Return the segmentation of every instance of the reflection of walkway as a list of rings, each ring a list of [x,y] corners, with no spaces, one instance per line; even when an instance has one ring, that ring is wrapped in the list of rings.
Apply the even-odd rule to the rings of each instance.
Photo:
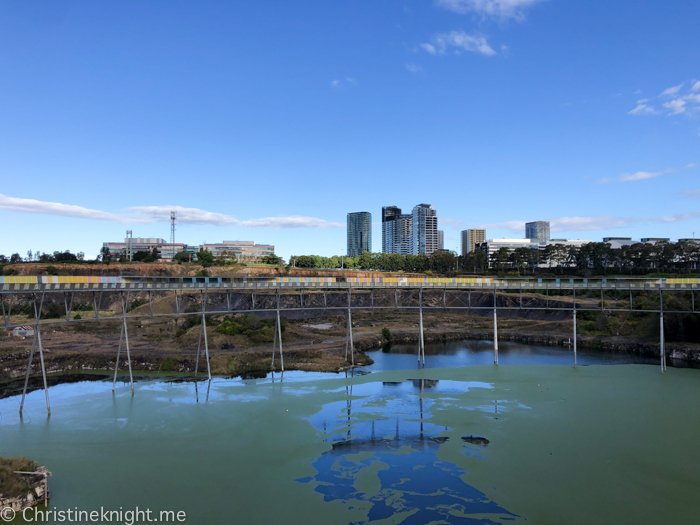
[[[423,398],[424,390],[437,388],[439,381],[419,379],[408,382],[357,385],[354,389],[379,388],[379,394],[353,399],[353,385],[346,386],[346,413],[336,414],[336,421],[348,429],[340,433],[335,433],[332,447],[313,463],[319,474],[311,478],[297,480],[314,485],[314,490],[324,495],[325,501],[341,501],[350,509],[366,509],[366,522],[388,519],[393,523],[409,524],[440,523],[493,523],[512,522],[517,517],[490,500],[481,492],[465,483],[461,478],[467,473],[458,466],[439,460],[437,450],[449,438],[437,435],[441,429],[427,421],[432,400]],[[359,414],[376,416],[369,419],[360,418]],[[334,422],[323,421],[324,430]],[[397,413],[396,408],[404,408],[404,413]],[[417,393],[417,402],[412,400]]]

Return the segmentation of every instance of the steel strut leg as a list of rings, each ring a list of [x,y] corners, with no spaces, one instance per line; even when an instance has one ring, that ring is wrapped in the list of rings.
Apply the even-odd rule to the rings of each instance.
[[[41,302],[38,311],[36,308],[36,302],[34,302],[36,326],[36,329],[35,329],[40,358],[41,367],[47,407],[48,416],[52,415],[50,406],[48,388],[46,374],[40,330],[40,324],[41,312],[43,307],[44,295],[45,292],[42,292]]]
[[[116,391],[115,390],[120,356],[124,334],[124,325],[125,324],[121,323],[120,336],[118,347],[118,351],[115,364],[115,369],[112,392]]]
[[[36,330],[33,335],[33,339],[29,357],[28,364],[22,396],[19,412],[20,416],[22,416],[24,403],[30,374],[31,368],[36,342]]]
[[[130,356],[130,349],[128,335],[128,328],[126,320],[126,306],[124,302],[122,302],[123,316],[123,326],[127,356],[128,367],[129,373],[132,396],[133,396],[135,392],[134,388],[132,368]],[[130,292],[127,292],[127,298],[126,302],[128,305],[128,301]]]
[[[497,315],[497,306],[496,302],[497,298],[496,293],[496,288],[494,284],[494,308],[493,312],[494,318],[494,365],[498,365],[499,356],[498,355],[499,351],[498,346],[498,338]]]
[[[274,331],[273,346],[272,359],[271,366],[271,370],[274,371],[274,364],[275,352],[277,341],[277,330],[278,332],[277,323],[278,321],[276,320]]]

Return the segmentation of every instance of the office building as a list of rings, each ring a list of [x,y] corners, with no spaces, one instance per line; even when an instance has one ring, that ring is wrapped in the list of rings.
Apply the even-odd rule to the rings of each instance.
[[[643,243],[652,243],[654,244],[660,242],[670,242],[670,238],[642,238],[641,241]]]
[[[275,245],[258,245],[251,241],[223,241],[222,243],[206,244],[199,245],[199,249],[209,251],[216,257],[223,257],[227,259],[234,259],[239,261],[248,260],[255,260],[265,256],[274,254]]]
[[[547,243],[550,239],[550,223],[547,221],[536,221],[532,222],[526,223],[525,228],[525,238],[538,243]]]
[[[166,262],[172,260],[173,254],[183,250],[185,245],[181,243],[177,243],[173,245],[160,238],[130,238],[126,237],[123,242],[103,242],[103,248],[109,249],[110,256],[114,259],[118,259],[121,257],[127,257],[129,252],[132,256],[138,252],[145,252],[152,253],[153,249],[157,249],[160,254],[162,260]]]
[[[251,241],[225,241],[213,244],[189,245],[181,243],[170,244],[161,238],[125,238],[124,242],[103,242],[103,248],[108,248],[113,259],[118,259],[122,256],[126,257],[129,250],[132,256],[140,251],[151,253],[155,247],[160,253],[160,261],[170,262],[177,253],[183,252],[191,254],[191,260],[196,261],[196,253],[201,249],[208,250],[216,257],[223,256],[228,259],[245,260],[256,260],[263,256],[273,254],[275,249],[274,245],[258,245]]]
[[[489,259],[489,265],[491,260],[491,256],[502,248],[506,248],[510,251],[520,248],[540,249],[540,244],[528,239],[516,239],[503,238],[499,239],[493,239],[487,240],[476,247],[485,251]]]
[[[575,247],[579,248],[584,245],[594,241],[589,240],[571,239],[552,239],[544,245],[546,246],[553,245],[562,245],[570,247]]]
[[[412,248],[411,252],[415,255],[422,254],[429,255],[438,249],[438,242],[439,242],[437,225],[438,219],[434,207],[428,204],[419,204],[413,208],[412,215]]]
[[[438,249],[440,250],[444,250],[444,231],[442,230],[438,230]]]
[[[471,252],[475,251],[476,247],[486,241],[486,231],[483,229],[469,229],[461,231],[461,255],[463,256]]]
[[[352,257],[361,255],[365,251],[372,252],[372,220],[371,213],[367,212],[355,212],[347,214],[347,256]]]
[[[382,252],[387,253],[399,253],[405,256],[411,252],[412,214],[402,214],[401,209],[395,206],[387,206],[382,208]]]
[[[603,239],[603,242],[608,244],[614,249],[618,249],[624,246],[629,246],[636,243],[631,238],[627,237],[607,237]]]

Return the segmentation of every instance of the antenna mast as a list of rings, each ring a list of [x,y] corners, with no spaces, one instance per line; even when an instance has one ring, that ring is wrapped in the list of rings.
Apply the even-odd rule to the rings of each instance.
[[[170,217],[171,221],[171,236],[170,240],[171,248],[171,260],[175,258],[176,253],[175,252],[175,241],[176,219],[177,215],[176,211],[171,211]]]

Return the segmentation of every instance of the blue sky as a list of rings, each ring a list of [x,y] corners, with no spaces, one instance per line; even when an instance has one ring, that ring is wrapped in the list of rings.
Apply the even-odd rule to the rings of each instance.
[[[371,211],[374,221],[374,251],[381,250],[381,206],[396,205],[408,210],[420,202],[435,205],[447,248],[457,249],[461,228],[487,226],[487,237],[524,237],[523,221],[552,220],[553,236],[597,240],[605,236],[656,237],[700,237],[700,1],[601,0],[273,1],[5,1],[0,4],[0,253],[65,250],[96,255],[103,241],[122,239],[127,228],[142,237],[169,237],[168,211],[179,210],[178,241],[194,244],[238,239],[275,244],[279,255],[341,253],[345,250],[347,212]]]

